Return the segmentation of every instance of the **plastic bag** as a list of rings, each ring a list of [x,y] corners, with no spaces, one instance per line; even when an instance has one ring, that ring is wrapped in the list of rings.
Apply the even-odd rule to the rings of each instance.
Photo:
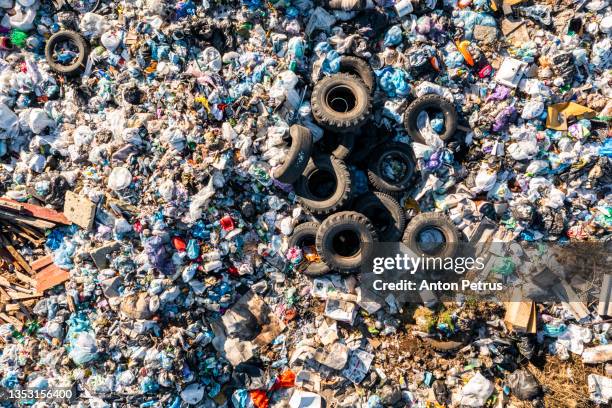
[[[111,172],[108,179],[108,187],[115,191],[120,191],[130,186],[132,180],[132,176],[130,172],[127,168],[123,167],[115,167]]]
[[[94,335],[88,332],[81,332],[76,335],[76,339],[71,342],[72,349],[69,354],[69,357],[78,365],[82,365],[94,360],[98,357],[96,341]]]
[[[541,392],[541,388],[535,377],[529,372],[520,368],[508,376],[508,384],[513,394],[519,399],[524,401],[527,400],[531,400],[537,397]]]
[[[494,390],[494,386],[492,382],[487,379],[480,373],[476,373],[476,375],[470,379],[468,383],[462,388],[460,396],[460,402],[462,406],[473,407],[475,408],[484,406],[487,400]]]

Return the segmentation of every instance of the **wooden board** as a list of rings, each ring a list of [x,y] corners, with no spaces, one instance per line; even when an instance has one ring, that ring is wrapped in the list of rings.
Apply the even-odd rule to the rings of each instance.
[[[65,270],[54,264],[49,265],[36,274],[35,278],[37,282],[36,290],[39,293],[45,292],[44,291],[62,283],[68,280],[70,276],[68,271]]]
[[[31,204],[26,203],[22,203],[2,197],[0,197],[0,203],[11,205],[20,205],[22,208],[20,214],[29,216],[40,219],[49,221],[58,224],[70,225],[70,221],[61,213],[52,209],[46,208]]]

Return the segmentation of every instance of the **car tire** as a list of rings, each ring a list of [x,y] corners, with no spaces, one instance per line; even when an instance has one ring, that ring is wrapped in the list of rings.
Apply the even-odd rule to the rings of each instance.
[[[289,239],[289,247],[297,247],[301,248],[306,245],[311,246],[309,245],[315,246],[316,240],[316,234],[320,224],[316,222],[305,222],[295,227],[292,234]],[[305,269],[301,271],[304,275],[311,276],[320,276],[327,273],[331,270],[324,262],[320,261],[321,262],[311,262]]]
[[[331,130],[346,130],[360,128],[367,120],[371,111],[371,99],[369,91],[362,81],[355,76],[343,73],[338,73],[324,78],[316,83],[313,90],[311,98],[312,113],[316,121],[322,126]]]
[[[289,131],[291,138],[290,148],[285,159],[281,165],[273,170],[273,178],[285,184],[290,184],[296,181],[300,176],[308,164],[312,151],[313,143],[313,139],[309,129],[299,125],[292,125]]]
[[[414,155],[411,148],[408,144],[396,142],[391,142],[379,146],[372,151],[368,165],[368,177],[372,186],[377,190],[392,195],[397,195],[405,191],[411,187],[414,180],[415,172],[415,166]],[[394,180],[386,172],[386,168],[391,163],[390,160],[402,167],[402,173],[400,177]]]
[[[295,191],[299,201],[307,210],[316,215],[326,215],[337,211],[347,204],[352,197],[352,186],[351,177],[348,169],[344,162],[328,155],[317,155],[310,160],[303,173],[294,184]]]
[[[45,46],[45,56],[48,64],[51,69],[56,72],[65,75],[73,75],[79,73],[85,68],[88,52],[88,47],[84,38],[79,34],[73,31],[65,30],[53,34],[48,40]],[[73,63],[69,65],[63,65],[53,60],[54,48],[55,46],[62,41],[69,41],[75,44],[78,49],[79,55]]]
[[[406,224],[406,219],[404,210],[400,206],[399,202],[389,195],[378,192],[365,194],[355,199],[354,210],[364,215],[371,221],[375,228],[380,242],[397,242],[401,240]]]
[[[366,86],[371,93],[374,89],[375,83],[374,74],[369,64],[364,60],[360,58],[352,56],[343,56],[340,60],[340,65],[339,72],[345,73],[352,74],[358,77]]]
[[[322,259],[331,269],[341,272],[348,273],[357,271],[371,252],[372,248],[370,244],[378,240],[376,232],[370,220],[364,215],[354,211],[343,211],[332,215],[322,222],[317,232],[316,239],[316,248]]]
[[[429,109],[433,109],[441,111],[444,117],[444,123],[445,129],[444,133],[439,135],[441,141],[446,141],[450,139],[454,136],[457,126],[457,113],[453,104],[446,99],[436,94],[427,94],[416,99],[409,105],[405,113],[404,120],[404,125],[412,140],[418,143],[426,144],[423,136],[417,126],[417,119],[419,114],[424,110]]]
[[[340,133],[332,132],[325,132],[322,139],[317,142],[316,147],[318,147],[318,151],[324,154],[330,154],[340,160],[345,160],[350,155],[355,143],[355,140],[357,136],[355,132],[344,132]]]
[[[431,212],[426,213],[421,213],[412,218],[407,227],[402,238],[402,243],[418,255],[429,256],[433,256],[441,258],[452,258],[458,252],[459,233],[453,222],[444,213]],[[423,250],[419,244],[420,234],[427,230],[434,230],[439,232],[444,241],[442,247],[436,248],[433,252]]]

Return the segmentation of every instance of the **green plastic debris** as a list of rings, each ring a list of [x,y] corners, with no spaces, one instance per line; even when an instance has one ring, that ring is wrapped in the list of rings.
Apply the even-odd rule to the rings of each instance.
[[[20,30],[16,29],[12,29],[10,33],[10,40],[13,45],[19,48],[24,48],[26,44],[26,42],[28,35],[24,32]]]
[[[515,270],[516,266],[515,264],[510,257],[504,257],[501,262],[496,264],[492,269],[493,272],[500,275],[504,276],[508,276],[512,274]]]

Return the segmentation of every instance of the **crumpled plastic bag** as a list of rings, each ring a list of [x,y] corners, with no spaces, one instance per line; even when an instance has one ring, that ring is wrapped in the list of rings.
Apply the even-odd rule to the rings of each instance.
[[[108,30],[108,24],[107,20],[104,16],[94,13],[88,12],[83,15],[79,24],[79,27],[84,36],[90,38],[99,38],[104,32]]]
[[[534,137],[529,139],[525,139],[515,143],[510,144],[507,149],[507,150],[511,157],[515,160],[524,160],[532,158],[538,153],[537,139]]]
[[[411,87],[410,88],[408,74],[402,69],[394,68],[389,66],[375,72],[378,78],[378,81],[381,88],[389,97],[405,97],[409,95]]]
[[[55,121],[53,121],[43,109],[38,108],[30,109],[27,119],[27,123],[31,131],[35,134],[39,134],[43,132],[46,128],[51,127],[51,128],[55,127]]]
[[[495,186],[497,179],[497,171],[491,171],[486,163],[482,163],[480,168],[475,178],[475,187],[471,190],[476,193],[490,190]]]
[[[127,168],[123,167],[115,167],[111,172],[108,178],[108,187],[115,191],[119,191],[125,189],[130,185],[132,181],[132,177],[131,173]]]
[[[402,42],[402,31],[401,26],[397,25],[390,27],[387,31],[384,37],[384,40],[383,45],[386,47],[397,45]]]
[[[305,33],[309,36],[317,29],[327,29],[333,26],[336,21],[336,19],[332,14],[328,13],[325,9],[321,7],[317,7],[311,14],[305,29]]]
[[[71,341],[71,345],[72,349],[69,353],[69,357],[78,365],[83,365],[98,358],[98,352],[95,336],[89,332],[80,332],[75,339]]]
[[[462,387],[459,401],[462,406],[471,407],[483,407],[485,403],[494,390],[494,386],[492,382],[487,379],[480,373],[476,373],[476,375],[470,379],[468,383]]]
[[[195,405],[199,403],[202,399],[204,395],[205,390],[203,384],[194,383],[189,385],[182,390],[180,394],[181,395],[181,399],[189,405]]]
[[[444,147],[444,143],[441,139],[439,135],[432,127],[432,121],[427,112],[428,111],[423,110],[418,114],[416,123],[420,133],[423,137],[427,145],[435,149],[441,149]]]
[[[191,222],[194,222],[201,218],[202,214],[202,209],[215,194],[215,189],[213,183],[213,178],[211,177],[207,186],[202,189],[195,195],[191,199],[189,206],[189,212],[188,217]]]
[[[537,397],[541,392],[541,388],[535,377],[529,372],[523,369],[519,369],[508,376],[508,384],[512,393],[519,399],[523,401],[527,400],[531,400]]]
[[[0,139],[7,139],[13,137],[17,135],[19,131],[19,120],[17,115],[7,106],[3,103],[0,103],[0,129],[4,130],[4,132],[0,132]]]
[[[414,92],[417,97],[420,97],[427,94],[436,94],[443,97],[449,101],[454,102],[454,99],[452,93],[448,88],[432,83],[428,81],[423,81],[418,85],[414,88]]]
[[[539,100],[530,100],[524,105],[521,115],[522,118],[528,120],[536,118],[542,115],[545,107],[543,102]]]

